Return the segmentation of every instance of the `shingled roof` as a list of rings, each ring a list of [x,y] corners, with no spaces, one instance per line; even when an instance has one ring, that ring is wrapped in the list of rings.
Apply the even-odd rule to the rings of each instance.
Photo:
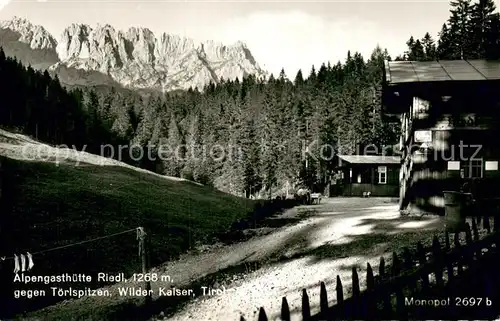
[[[338,155],[339,158],[344,161],[353,164],[400,164],[401,160],[401,157],[397,156],[374,155]]]
[[[385,61],[385,81],[387,85],[417,82],[461,81],[490,80],[500,80],[500,61],[476,60],[443,60],[439,61]]]

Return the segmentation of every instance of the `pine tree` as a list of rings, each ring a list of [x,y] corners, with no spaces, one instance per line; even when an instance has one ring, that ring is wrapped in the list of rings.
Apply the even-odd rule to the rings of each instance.
[[[492,31],[492,23],[493,13],[495,12],[496,8],[495,2],[492,0],[478,0],[478,2],[473,5],[471,11],[472,37],[471,44],[473,52],[473,58],[478,59],[485,58],[486,54],[488,39],[488,34],[491,29]]]
[[[485,58],[495,60],[500,59],[500,14],[496,13],[491,16],[490,27],[486,34],[485,54]]]
[[[426,60],[425,50],[423,45],[422,44],[418,38],[416,41],[412,35],[409,40],[407,42],[408,49],[406,53],[405,54],[407,60],[414,61],[419,61]]]
[[[255,124],[254,120],[249,120],[245,122],[243,129],[242,146],[243,181],[243,185],[247,199],[252,195],[261,190],[262,181],[259,174],[260,158],[261,153],[260,147],[257,142],[257,138]]]
[[[309,76],[306,81],[308,84],[314,87],[316,85],[317,77],[316,68],[315,70],[314,64],[311,68],[311,70]]]
[[[85,97],[87,101],[83,104],[87,114],[87,120],[86,125],[87,131],[86,135],[88,138],[90,151],[98,153],[102,142],[100,135],[102,134],[103,125],[98,111],[99,106],[99,102],[98,97],[95,90],[91,89],[87,91]]]
[[[165,175],[177,177],[180,177],[181,173],[184,163],[186,154],[185,153],[185,149],[183,145],[184,141],[175,114],[170,115],[170,123],[168,127],[168,136],[165,143],[161,142],[162,150],[159,151],[159,155],[160,155],[163,161],[163,166],[165,171]]]
[[[404,54],[405,60],[411,60],[412,50],[415,44],[415,41],[413,36],[412,35],[406,43],[408,49]]]
[[[443,24],[440,33],[439,31],[439,36],[437,52],[438,59],[444,60],[448,60],[455,59],[454,49],[453,45],[453,41],[451,32],[446,23],[444,24]]]
[[[205,174],[202,168],[203,154],[202,150],[203,138],[202,127],[203,129],[202,121],[202,117],[200,113],[193,113],[189,118],[189,125],[188,130],[186,134],[186,147],[187,145],[186,154],[186,162],[184,170],[184,177],[197,181]]]
[[[472,9],[471,0],[454,0],[450,2],[451,8],[450,10],[451,16],[448,20],[451,43],[453,48],[452,59],[469,59],[474,57],[472,49],[473,46],[471,42],[472,34],[472,26],[471,19]]]
[[[436,47],[435,42],[431,35],[427,32],[421,40],[424,52],[424,60],[431,61],[436,60],[437,58],[437,51]]]
[[[304,82],[303,75],[302,76],[302,71],[299,69],[295,77],[294,84],[296,88],[299,88],[303,86]]]

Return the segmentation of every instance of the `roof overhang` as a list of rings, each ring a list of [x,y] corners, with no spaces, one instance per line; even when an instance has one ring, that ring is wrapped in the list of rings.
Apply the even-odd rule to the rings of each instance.
[[[431,101],[446,96],[452,96],[457,94],[470,96],[474,95],[483,96],[487,94],[498,94],[500,83],[500,61],[470,60],[472,61],[459,60],[455,61],[426,61],[422,62],[404,61],[385,62],[382,99],[385,114],[399,114],[408,110],[414,96]]]
[[[445,101],[450,97],[457,96],[478,97],[479,101],[487,96],[500,95],[500,79],[498,80],[464,81],[428,82],[402,83],[396,84],[383,83],[382,100],[384,113],[391,115],[396,115],[408,111],[414,97],[418,97],[425,100],[432,101]]]
[[[401,163],[401,156],[371,155],[337,155],[339,159],[343,162],[355,165],[393,165]]]

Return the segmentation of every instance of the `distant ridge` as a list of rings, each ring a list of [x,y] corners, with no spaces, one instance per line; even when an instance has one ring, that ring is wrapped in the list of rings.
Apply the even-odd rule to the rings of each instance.
[[[246,44],[240,41],[228,46],[218,42],[208,41],[197,43],[192,39],[164,33],[157,36],[150,29],[139,27],[130,27],[127,31],[117,30],[109,24],[93,26],[73,23],[64,30],[58,42],[43,26],[35,25],[23,18],[15,17],[10,20],[0,22],[0,43],[7,55],[15,56],[25,64],[30,64],[35,68],[44,69],[48,68],[51,72],[57,74],[63,83],[85,85],[87,81],[92,85],[104,84],[116,82],[126,87],[136,89],[152,89],[164,91],[181,90],[196,88],[200,90],[210,82],[216,83],[223,79],[234,80],[252,74],[259,78],[267,77],[267,73],[258,65]]]

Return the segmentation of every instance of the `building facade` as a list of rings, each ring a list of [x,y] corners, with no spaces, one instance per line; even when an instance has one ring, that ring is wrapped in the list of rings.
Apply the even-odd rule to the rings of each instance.
[[[400,209],[413,205],[427,212],[444,213],[443,190],[459,190],[465,187],[474,194],[475,198],[493,199],[500,195],[498,164],[500,157],[500,145],[498,141],[500,113],[500,62],[479,60],[470,61],[458,60],[459,61],[403,62],[386,62],[383,97],[385,114],[398,115],[401,123],[400,151],[402,156],[402,163],[399,180],[400,190]]]
[[[369,192],[371,196],[390,197],[394,197],[398,196],[399,182],[399,174],[401,158],[397,156],[354,155],[337,155],[334,160],[336,162],[335,175],[331,185],[331,196],[363,196]]]

